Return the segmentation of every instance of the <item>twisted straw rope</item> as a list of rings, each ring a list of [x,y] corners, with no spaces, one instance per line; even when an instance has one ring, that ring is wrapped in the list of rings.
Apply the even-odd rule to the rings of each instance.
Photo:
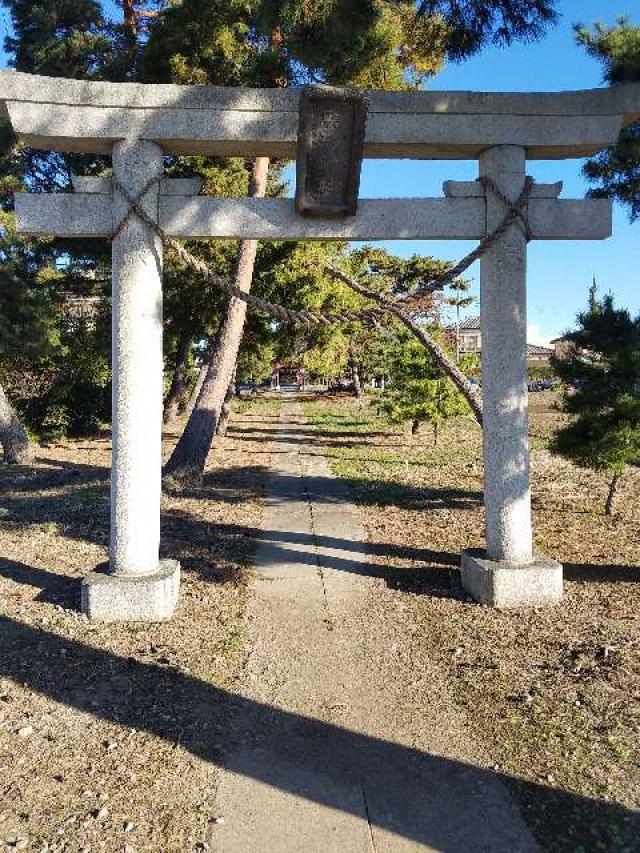
[[[425,299],[425,292],[398,301],[384,294],[377,294],[376,299],[381,305],[356,311],[346,310],[333,313],[290,309],[278,303],[273,303],[242,290],[213,272],[210,267],[191,253],[176,239],[166,234],[160,226],[141,206],[141,201],[153,186],[160,181],[162,173],[149,179],[138,193],[133,197],[114,176],[113,186],[129,204],[127,212],[112,234],[112,241],[118,236],[134,214],[154,231],[167,247],[171,248],[184,264],[211,284],[252,307],[285,322],[301,322],[308,326],[319,325],[337,325],[350,322],[361,321],[377,324],[382,317],[390,312],[397,313],[417,308]],[[493,246],[515,221],[520,221],[528,242],[533,238],[527,214],[527,208],[534,179],[527,177],[522,191],[515,204],[504,194],[493,180],[484,176],[480,180],[485,192],[489,191],[508,209],[503,221],[468,254],[452,268],[434,278],[428,285],[428,293],[440,290],[464,272]],[[344,272],[331,265],[325,265],[326,271],[353,287],[355,281]],[[371,297],[360,291],[367,299]]]

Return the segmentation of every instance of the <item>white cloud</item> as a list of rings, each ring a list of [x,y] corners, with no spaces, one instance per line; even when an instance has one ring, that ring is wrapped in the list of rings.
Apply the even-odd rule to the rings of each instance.
[[[551,337],[547,336],[543,334],[539,325],[537,324],[531,324],[527,326],[527,342],[531,344],[553,348],[551,342]]]

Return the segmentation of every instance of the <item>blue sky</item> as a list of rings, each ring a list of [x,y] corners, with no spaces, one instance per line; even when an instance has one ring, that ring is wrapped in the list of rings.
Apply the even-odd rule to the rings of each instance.
[[[617,206],[614,215],[614,236],[603,242],[552,241],[534,242],[529,246],[528,307],[529,338],[531,342],[545,342],[563,332],[573,324],[576,313],[585,306],[588,288],[594,275],[602,292],[611,291],[618,302],[637,314],[640,310],[640,222],[630,225],[625,211]],[[600,66],[575,46],[572,25],[577,22],[589,25],[599,20],[610,24],[623,13],[640,23],[638,0],[562,0],[557,4],[563,20],[541,42],[517,45],[505,50],[491,49],[459,65],[449,65],[428,87],[435,90],[535,91],[589,88],[603,85]],[[440,195],[443,179],[472,180],[477,176],[477,163],[464,161],[367,161],[364,165],[361,196],[392,196]],[[551,182],[562,180],[564,184],[563,197],[583,197],[588,187],[580,175],[582,161],[531,161],[527,171],[537,180]],[[469,243],[444,241],[435,242],[387,243],[389,250],[404,255],[419,253],[457,261],[472,247]],[[476,266],[469,271],[474,276],[473,293],[478,294],[478,270]]]
[[[640,222],[630,226],[625,210],[617,208],[614,215],[614,237],[604,242],[533,242],[529,250],[529,290],[528,307],[529,337],[531,342],[545,342],[572,326],[575,315],[586,303],[587,290],[594,274],[602,292],[612,291],[618,303],[640,313],[640,289],[637,282],[640,265]],[[430,88],[436,90],[532,91],[588,88],[602,86],[601,67],[575,46],[572,25],[577,22],[591,24],[597,21],[612,23],[624,13],[639,23],[637,0],[560,0],[558,7],[563,19],[542,41],[501,50],[488,49],[478,56],[459,65],[450,65],[430,83]],[[364,163],[361,190],[362,197],[417,196],[441,195],[443,180],[471,180],[477,176],[477,163],[469,161],[370,161]],[[581,161],[532,161],[527,170],[537,180],[551,182],[563,180],[565,197],[583,197],[588,187],[580,176]],[[390,251],[406,256],[417,252],[456,261],[472,247],[470,243],[445,241],[417,242],[385,243]],[[478,269],[473,267],[469,274],[474,278],[473,293],[478,294]],[[2,37],[8,21],[6,10],[2,10]],[[6,57],[0,56],[0,62],[6,65]]]

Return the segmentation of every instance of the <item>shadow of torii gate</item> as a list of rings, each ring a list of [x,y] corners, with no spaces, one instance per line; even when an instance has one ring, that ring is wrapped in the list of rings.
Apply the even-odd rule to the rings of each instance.
[[[192,239],[329,240],[481,239],[502,223],[505,205],[476,182],[445,182],[442,198],[364,199],[353,216],[310,218],[297,214],[293,200],[198,197],[198,182],[176,179],[150,183],[161,172],[164,154],[296,158],[301,91],[72,81],[1,71],[0,100],[17,136],[30,146],[52,151],[111,154],[114,178],[131,198],[148,186],[139,205],[167,236]],[[83,608],[92,618],[153,620],[171,617],[179,590],[179,563],[159,560],[161,479],[162,346],[162,242],[156,231],[129,211],[129,203],[110,179],[75,179],[75,194],[16,194],[17,225],[20,233],[69,237],[113,237],[113,363],[114,375],[110,574],[92,573],[83,584]],[[503,606],[554,601],[562,596],[562,568],[556,561],[533,554],[529,473],[526,370],[526,236],[516,222],[481,258],[481,304],[486,530],[486,552],[462,552],[462,584],[479,601]],[[513,202],[525,187],[526,160],[587,157],[616,142],[621,128],[640,118],[640,83],[606,89],[562,93],[371,92],[363,151],[366,158],[478,159],[480,176],[488,178]],[[527,210],[532,239],[603,240],[611,235],[612,208],[609,200],[559,200],[561,185],[534,185]],[[325,117],[331,127],[336,115],[328,105]]]

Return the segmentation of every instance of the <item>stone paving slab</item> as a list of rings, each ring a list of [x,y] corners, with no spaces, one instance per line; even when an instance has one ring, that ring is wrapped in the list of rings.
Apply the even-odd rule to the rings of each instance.
[[[396,713],[397,696],[380,678],[363,644],[362,625],[368,619],[367,598],[376,582],[374,568],[368,562],[362,518],[340,482],[332,477],[326,458],[299,440],[309,429],[296,402],[286,401],[282,413],[260,544],[256,553],[253,593],[246,620],[251,652],[247,667],[243,709],[233,723],[231,739],[216,797],[216,811],[223,820],[213,827],[211,847],[222,853],[408,853],[412,851],[446,851],[450,853],[534,853],[536,846],[510,795],[494,773],[459,759],[459,743],[469,738],[456,721],[442,718],[440,687],[434,677],[433,708],[418,708],[413,731],[405,730]]]

